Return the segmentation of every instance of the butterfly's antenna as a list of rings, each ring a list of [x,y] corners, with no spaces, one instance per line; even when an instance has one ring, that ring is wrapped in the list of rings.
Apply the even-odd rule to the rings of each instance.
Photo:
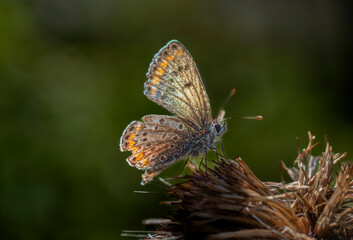
[[[263,120],[263,116],[259,115],[258,116],[242,117],[228,117],[223,119],[223,120],[236,119],[244,119],[259,120]]]
[[[223,110],[226,104],[233,95],[235,94],[236,90],[237,89],[233,88],[230,93],[228,97],[225,100],[221,106],[221,108],[218,115],[216,119],[219,121],[223,121],[231,119],[246,119],[259,120],[263,120],[263,117],[261,115],[248,117],[231,117],[223,118],[225,114],[225,111]]]
[[[235,94],[236,90],[237,89],[233,88],[230,93],[229,95],[225,100],[221,106],[220,110],[221,112],[224,108],[226,104],[233,95]]]

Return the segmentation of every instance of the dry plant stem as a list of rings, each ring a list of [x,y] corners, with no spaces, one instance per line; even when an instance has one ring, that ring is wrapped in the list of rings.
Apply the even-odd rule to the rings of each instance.
[[[146,239],[353,239],[353,206],[353,165],[346,163],[342,164],[338,163],[347,154],[334,154],[331,147],[327,142],[325,151],[319,156],[312,156],[311,151],[317,144],[313,142],[315,137],[309,132],[309,144],[303,151],[299,151],[295,163],[296,167],[288,167],[281,161],[281,167],[292,178],[292,182],[264,183],[258,179],[241,158],[237,158],[236,162],[223,156],[213,169],[209,168],[207,174],[201,169],[189,163],[187,164],[191,174],[178,179],[183,181],[168,187],[168,193],[173,200],[162,203],[174,207],[169,216],[165,219],[151,221],[159,224],[158,232],[151,235]],[[335,164],[339,164],[339,169],[334,179],[332,171]]]

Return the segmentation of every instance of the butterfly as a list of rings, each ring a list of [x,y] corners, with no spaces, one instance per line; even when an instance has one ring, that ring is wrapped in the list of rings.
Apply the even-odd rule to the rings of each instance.
[[[150,181],[161,172],[170,166],[179,161],[186,158],[205,154],[210,150],[216,150],[216,146],[220,138],[226,131],[226,124],[223,119],[225,112],[222,110],[214,120],[212,117],[210,102],[203,83],[195,63],[192,57],[188,51],[181,43],[176,40],[171,40],[154,56],[146,75],[148,79],[144,85],[144,93],[147,98],[163,107],[175,116],[161,115],[147,115],[142,117],[142,121],[133,121],[127,126],[122,135],[120,141],[120,151],[129,151],[133,154],[127,158],[127,162],[132,166],[146,171],[142,174],[142,185]]]

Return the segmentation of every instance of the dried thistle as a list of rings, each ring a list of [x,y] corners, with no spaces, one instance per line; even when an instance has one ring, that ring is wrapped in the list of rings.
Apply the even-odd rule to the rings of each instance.
[[[145,225],[158,225],[156,231],[140,236],[146,239],[353,239],[353,165],[348,163],[340,164],[339,162],[347,154],[334,154],[331,147],[327,142],[325,152],[320,156],[312,156],[311,151],[314,146],[314,138],[309,131],[309,143],[307,148],[300,152],[294,163],[296,167],[288,168],[282,161],[281,166],[287,171],[293,182],[288,183],[261,182],[241,159],[237,157],[236,162],[225,157],[221,157],[213,169],[208,169],[207,175],[204,170],[189,164],[191,174],[181,178],[185,181],[170,186],[166,191],[174,200],[162,203],[173,207],[169,217],[162,219],[149,219],[144,221]],[[333,167],[336,163],[339,169],[334,179],[332,175]]]

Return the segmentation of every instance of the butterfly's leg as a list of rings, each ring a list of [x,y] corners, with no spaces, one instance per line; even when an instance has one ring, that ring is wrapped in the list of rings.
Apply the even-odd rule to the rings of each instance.
[[[219,162],[219,158],[218,154],[219,156],[218,149],[215,147],[211,147],[210,149],[214,151],[216,154],[218,164]]]
[[[201,167],[201,165],[205,158],[205,156],[203,156],[201,160],[199,166],[199,170]]]
[[[222,139],[220,140],[221,144],[222,153],[224,156],[224,152],[223,143]]]
[[[208,169],[207,160],[208,162],[207,155],[207,150],[205,153],[205,170],[207,177],[208,175]]]
[[[217,143],[221,143],[222,154],[224,155],[224,152],[223,143],[222,139],[218,139],[220,140],[217,140],[215,146],[219,144]]]
[[[217,163],[219,163],[219,157],[218,150],[219,149],[215,148],[217,160]]]
[[[184,164],[182,169],[181,170],[176,176],[177,177],[181,174],[189,160],[189,158],[186,158],[188,159],[184,162],[186,163]]]

